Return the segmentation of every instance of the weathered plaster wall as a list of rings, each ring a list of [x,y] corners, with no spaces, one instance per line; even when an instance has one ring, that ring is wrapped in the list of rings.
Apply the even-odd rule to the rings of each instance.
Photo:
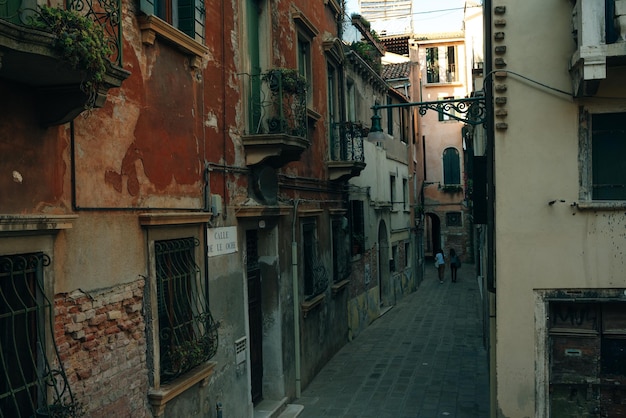
[[[497,132],[495,140],[496,199],[497,343],[496,357],[498,409],[499,416],[506,417],[542,416],[544,405],[536,405],[536,392],[546,390],[535,383],[546,376],[535,376],[535,366],[544,359],[536,358],[536,347],[547,343],[537,335],[544,324],[537,321],[532,313],[535,308],[534,293],[535,289],[624,288],[622,254],[626,246],[623,211],[581,211],[571,204],[579,199],[579,165],[578,104],[594,107],[618,106],[623,112],[624,106],[617,100],[583,100],[579,104],[566,96],[509,75],[506,80],[508,103],[507,130]],[[571,78],[566,68],[574,50],[571,34],[571,3],[535,4],[543,8],[540,14],[530,12],[534,8],[507,1],[496,1],[494,6],[506,6],[506,22],[507,68],[551,87],[571,91]],[[598,97],[624,97],[623,75],[621,71],[608,73],[611,78],[602,81]],[[529,59],[529,45],[533,46],[532,53],[533,59]],[[533,30],[528,30],[528,22],[532,22]]]

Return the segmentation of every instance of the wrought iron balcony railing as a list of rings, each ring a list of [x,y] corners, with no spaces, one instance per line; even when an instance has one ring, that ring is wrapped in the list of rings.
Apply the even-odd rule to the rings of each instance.
[[[285,134],[303,138],[307,138],[307,111],[306,102],[308,85],[306,79],[299,74],[297,70],[293,69],[276,68],[262,74],[250,76],[250,119],[249,134]]]
[[[80,15],[85,16],[93,20],[97,25],[101,26],[107,39],[108,46],[111,52],[109,59],[115,65],[122,67],[122,38],[121,11],[121,0],[66,0],[65,9],[73,11]],[[38,12],[32,5],[33,3],[26,0],[0,0],[0,19],[19,25],[32,28]]]
[[[331,161],[341,161],[364,162],[363,137],[367,137],[367,128],[364,128],[361,123],[353,122],[343,122],[341,123],[335,123],[333,129],[331,137]]]

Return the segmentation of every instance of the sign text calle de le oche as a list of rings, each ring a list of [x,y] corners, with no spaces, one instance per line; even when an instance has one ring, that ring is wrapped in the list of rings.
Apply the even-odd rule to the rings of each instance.
[[[234,227],[227,227],[209,228],[207,231],[207,252],[209,257],[233,253],[237,251],[237,227],[233,226]]]

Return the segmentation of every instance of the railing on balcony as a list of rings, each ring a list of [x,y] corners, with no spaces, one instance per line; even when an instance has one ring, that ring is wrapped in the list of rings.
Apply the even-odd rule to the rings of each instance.
[[[250,76],[250,121],[249,134],[284,134],[303,138],[307,138],[307,110],[306,106],[307,90],[307,80],[299,74],[297,70],[291,69],[276,68],[262,74]]]
[[[102,27],[105,33],[111,53],[108,59],[115,65],[122,67],[122,37],[121,14],[121,0],[67,0],[65,6],[66,10],[71,10],[81,15],[88,17]],[[37,14],[37,10],[34,1],[22,0],[0,0],[0,19],[8,21],[12,23],[32,28],[35,19]]]
[[[361,123],[353,122],[343,122],[339,123],[335,123],[333,129],[331,139],[331,161],[341,161],[364,162],[363,137],[367,137],[367,129],[363,127]]]

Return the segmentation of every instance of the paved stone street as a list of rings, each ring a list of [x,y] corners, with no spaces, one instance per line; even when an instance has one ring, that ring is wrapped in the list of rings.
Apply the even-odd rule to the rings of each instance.
[[[433,418],[437,417],[480,418],[489,416],[487,355],[483,345],[480,312],[480,293],[472,265],[463,265],[459,272],[459,282],[451,283],[448,270],[444,284],[439,283],[433,263],[428,260],[425,278],[416,292],[406,297],[371,325],[353,341],[346,344],[321,371],[295,402],[305,406],[299,418],[374,418]]]

